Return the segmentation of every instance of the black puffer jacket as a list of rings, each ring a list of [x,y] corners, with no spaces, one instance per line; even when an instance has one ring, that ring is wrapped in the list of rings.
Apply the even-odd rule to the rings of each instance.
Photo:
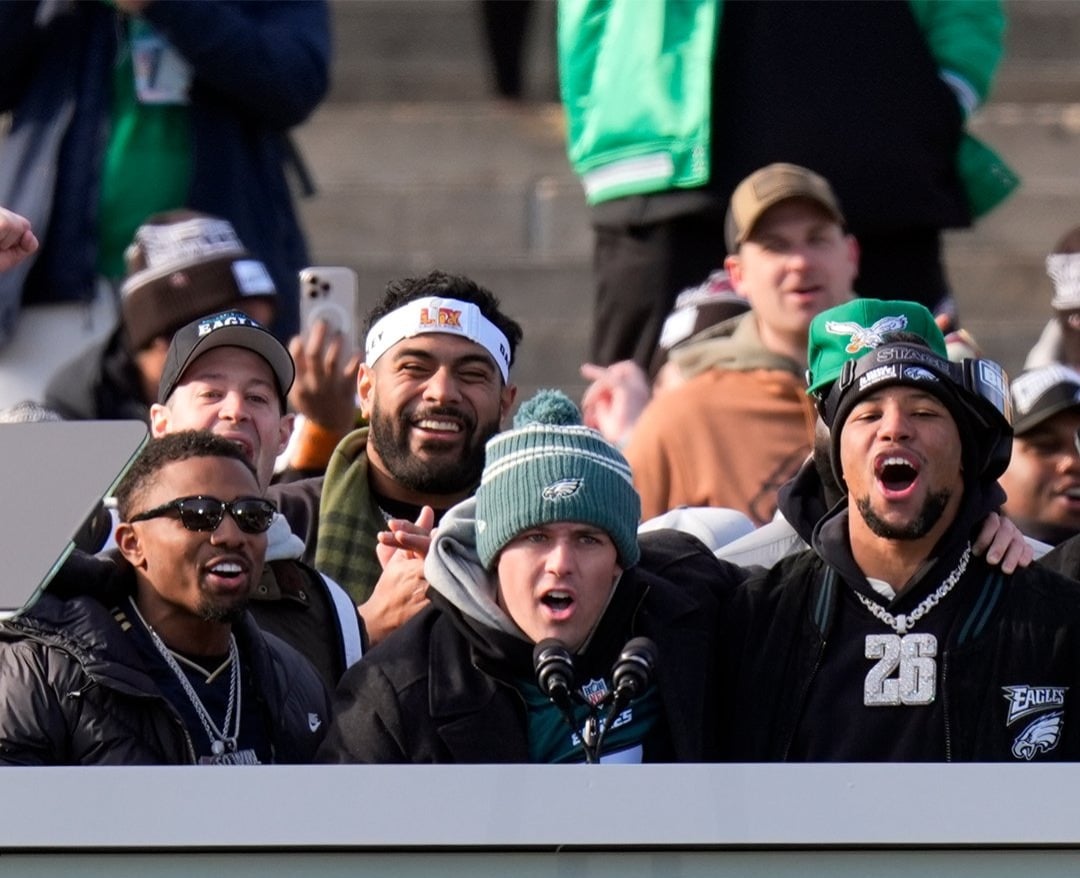
[[[135,586],[130,568],[86,555],[70,560],[52,587],[24,614],[0,626],[0,765],[142,765],[194,763],[192,743],[178,714],[143,669],[139,654],[110,612]],[[265,729],[277,763],[310,763],[328,724],[330,712],[328,692],[309,662],[284,642],[261,631],[247,614],[233,629],[240,653],[256,681]]]

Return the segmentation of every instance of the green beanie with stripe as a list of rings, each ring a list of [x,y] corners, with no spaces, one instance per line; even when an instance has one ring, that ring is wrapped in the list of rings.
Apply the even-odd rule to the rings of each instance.
[[[485,467],[476,497],[476,540],[480,561],[490,570],[502,548],[518,534],[537,525],[568,522],[590,524],[609,534],[618,553],[618,563],[625,569],[637,563],[640,553],[637,540],[637,528],[641,512],[640,499],[633,485],[629,464],[620,452],[598,432],[582,425],[580,411],[566,395],[556,390],[542,390],[521,406],[514,420],[513,429],[498,434],[487,442]]]

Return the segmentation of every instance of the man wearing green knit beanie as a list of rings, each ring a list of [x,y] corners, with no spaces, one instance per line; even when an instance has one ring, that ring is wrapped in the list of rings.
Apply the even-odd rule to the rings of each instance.
[[[476,495],[449,510],[435,533],[425,566],[431,605],[345,674],[337,692],[336,716],[318,759],[328,762],[483,762],[706,761],[716,757],[719,703],[714,691],[715,628],[719,609],[716,561],[694,537],[672,531],[649,535],[649,563],[644,565],[636,531],[641,508],[625,457],[596,431],[583,426],[576,406],[559,391],[543,391],[520,407],[513,428],[488,440],[482,481]],[[698,559],[705,576],[682,576],[677,584],[662,575],[668,558],[686,572],[688,559]],[[725,569],[734,581],[742,576],[734,567]]]

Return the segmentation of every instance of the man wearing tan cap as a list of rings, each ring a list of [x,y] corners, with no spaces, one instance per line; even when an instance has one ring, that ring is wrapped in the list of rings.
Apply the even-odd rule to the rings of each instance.
[[[724,263],[736,291],[750,302],[752,310],[734,324],[731,334],[700,342],[699,361],[708,367],[682,387],[653,401],[641,415],[626,451],[647,519],[680,505],[729,507],[742,511],[759,525],[774,516],[776,489],[794,474],[812,449],[815,414],[805,392],[806,347],[810,322],[817,313],[849,299],[858,264],[858,244],[845,230],[841,208],[827,181],[803,167],[776,163],[759,170],[740,183],[732,197],[726,225],[729,254]]]

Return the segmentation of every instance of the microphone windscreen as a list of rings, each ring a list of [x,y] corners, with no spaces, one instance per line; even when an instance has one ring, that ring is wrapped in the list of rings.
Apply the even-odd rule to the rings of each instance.
[[[645,690],[652,678],[658,658],[658,650],[654,642],[646,637],[635,637],[626,643],[613,668],[612,681],[616,690],[625,689],[632,698],[638,696]]]
[[[549,697],[561,697],[568,694],[572,684],[574,672],[571,654],[562,642],[554,638],[547,638],[537,643],[533,651],[533,663],[538,685],[542,692]]]

